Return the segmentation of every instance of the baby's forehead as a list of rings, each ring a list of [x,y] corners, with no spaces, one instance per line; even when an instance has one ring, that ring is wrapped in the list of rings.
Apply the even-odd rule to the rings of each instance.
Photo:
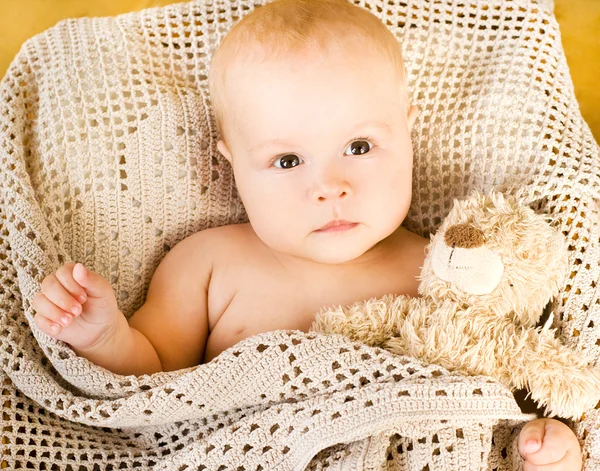
[[[319,133],[332,133],[343,134],[355,131],[370,134],[369,128],[376,128],[377,133],[398,124],[398,117],[407,104],[397,77],[392,68],[371,57],[363,62],[355,60],[347,63],[333,56],[323,56],[320,60],[290,61],[271,60],[267,63],[254,63],[245,68],[238,68],[237,72],[229,77],[226,94],[227,104],[222,123],[223,127],[244,135],[244,139],[253,139],[267,128],[270,135],[282,136],[317,137]]]
[[[378,77],[392,77],[400,83],[404,83],[404,75],[403,70],[399,70],[396,64],[370,44],[363,42],[350,40],[346,42],[332,42],[319,48],[311,47],[273,51],[265,50],[259,46],[246,48],[245,53],[232,58],[228,64],[224,79],[220,83],[221,87],[251,84],[253,78],[259,77],[262,82],[273,80],[277,80],[283,75],[293,80],[296,75],[301,76],[308,71],[312,74],[323,76],[329,74],[342,72],[346,77],[361,73],[368,69],[370,75]],[[333,63],[338,69],[332,69]]]
[[[326,74],[325,66],[322,71],[314,66],[330,63],[333,56],[349,76],[361,68],[371,67],[371,73],[380,77],[386,74],[395,74],[397,89],[405,89],[404,69],[400,45],[388,29],[373,15],[356,7],[351,16],[360,17],[360,21],[353,18],[343,22],[327,13],[322,18],[311,17],[306,28],[299,28],[299,20],[293,18],[292,25],[281,24],[270,29],[269,24],[274,18],[263,17],[246,23],[239,29],[234,28],[225,38],[212,61],[209,79],[211,98],[220,131],[225,129],[230,114],[235,110],[238,101],[247,101],[243,94],[254,93],[251,76],[260,77],[257,87],[263,87],[281,74],[287,74],[292,81],[297,70],[300,74],[309,67],[316,74]],[[330,8],[347,8],[335,2],[331,2]],[[310,3],[307,8],[319,8]],[[289,12],[279,12],[289,16]],[[343,57],[343,63],[338,60]]]
[[[381,57],[396,67],[397,72],[404,78],[404,68],[401,47],[398,41],[380,20],[366,10],[343,1],[339,2],[323,0],[297,3],[308,3],[300,10],[298,19],[290,17],[295,1],[288,2],[293,7],[290,11],[279,6],[276,14],[266,15],[259,15],[251,21],[244,21],[252,17],[253,13],[236,25],[225,37],[218,49],[211,65],[210,73],[218,78],[228,75],[229,71],[237,66],[245,68],[266,63],[280,63],[289,68],[290,62],[304,63],[308,61],[328,60],[329,55],[342,53],[349,61],[359,62],[370,57]],[[212,84],[218,87],[223,84],[223,80],[215,80]],[[262,8],[267,9],[280,2],[276,1]],[[290,24],[283,21],[286,17]]]
[[[350,54],[340,51],[336,53],[330,52],[320,52],[313,55],[291,55],[239,63],[229,69],[227,77],[222,86],[226,88],[225,94],[228,98],[228,108],[234,108],[241,103],[250,103],[254,106],[259,106],[263,101],[282,100],[281,106],[290,99],[299,97],[308,104],[317,96],[325,103],[331,98],[341,95],[346,91],[352,94],[341,98],[358,102],[362,99],[372,102],[382,101],[394,103],[403,85],[402,77],[397,74],[392,64],[384,58],[360,51]]]

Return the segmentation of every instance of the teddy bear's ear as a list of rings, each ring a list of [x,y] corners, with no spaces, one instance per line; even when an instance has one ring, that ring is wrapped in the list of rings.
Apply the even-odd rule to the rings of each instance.
[[[489,194],[489,198],[497,205],[499,204],[503,204],[505,200],[504,194],[500,192],[492,190]]]
[[[472,189],[470,194],[469,197],[470,199],[477,200],[481,200],[485,197],[483,193],[476,189]]]
[[[479,206],[479,201],[484,197],[477,189],[473,189],[466,198],[461,199],[455,198],[453,200],[452,210],[457,210],[460,208],[466,209],[475,206]]]
[[[477,209],[481,209],[487,206],[492,200],[490,194],[485,194],[480,191],[476,189],[472,189],[470,194],[468,198],[464,202],[466,208],[473,210]]]
[[[488,207],[493,207],[494,209],[504,213],[514,213],[524,206],[512,195],[506,195],[501,192],[497,191],[491,191],[488,196],[489,203]]]
[[[442,223],[440,228],[435,232],[439,234],[443,229],[459,222],[467,206],[467,201],[465,200],[453,199],[453,205],[446,217]]]

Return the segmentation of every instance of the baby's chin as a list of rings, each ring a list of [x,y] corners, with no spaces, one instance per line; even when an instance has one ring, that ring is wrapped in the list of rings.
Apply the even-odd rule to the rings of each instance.
[[[365,254],[369,247],[358,249],[349,246],[323,247],[299,247],[297,246],[293,247],[277,245],[276,247],[270,245],[270,249],[284,257],[300,260],[310,263],[333,265],[342,265],[348,263],[352,263],[356,261]]]
[[[313,244],[305,249],[304,257],[319,263],[338,265],[356,262],[375,244],[361,243],[357,243],[354,241],[330,240],[332,241],[322,242],[319,244]]]

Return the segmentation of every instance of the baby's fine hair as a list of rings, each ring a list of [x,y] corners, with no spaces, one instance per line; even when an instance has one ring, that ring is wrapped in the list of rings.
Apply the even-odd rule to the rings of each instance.
[[[405,73],[401,47],[396,38],[375,15],[345,0],[276,0],[257,8],[237,23],[225,37],[213,55],[208,78],[210,95],[218,129],[222,132],[227,113],[225,84],[227,79],[227,71],[234,64],[254,64],[264,60],[274,61],[283,60],[303,53],[323,51],[332,46],[344,48],[351,54],[353,44],[367,44],[393,64],[399,79],[400,91],[408,104],[405,81]]]

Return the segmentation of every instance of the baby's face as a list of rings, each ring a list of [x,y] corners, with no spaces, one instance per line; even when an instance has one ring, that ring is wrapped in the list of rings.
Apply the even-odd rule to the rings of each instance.
[[[375,54],[358,53],[350,57],[342,52],[330,51],[311,57],[280,62],[273,61],[232,71],[226,88],[229,114],[226,129],[227,142],[219,142],[219,149],[232,163],[237,187],[254,231],[270,248],[280,253],[327,263],[343,263],[357,258],[396,230],[406,216],[410,203],[413,158],[410,131],[417,110],[402,102],[399,81],[391,64]],[[353,223],[326,230],[327,224],[343,221]]]

